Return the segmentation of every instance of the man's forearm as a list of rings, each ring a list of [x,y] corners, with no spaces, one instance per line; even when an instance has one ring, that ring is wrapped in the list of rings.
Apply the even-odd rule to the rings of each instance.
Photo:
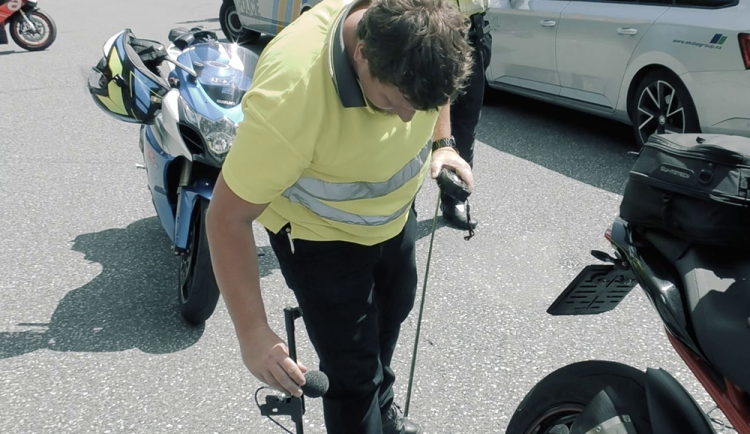
[[[452,133],[451,131],[450,112],[450,103],[441,107],[435,127],[433,135],[433,140],[437,140],[450,137]]]
[[[257,328],[267,326],[267,318],[261,294],[256,247],[251,222],[232,221],[219,215],[207,219],[207,229],[211,256],[216,280],[238,335]]]

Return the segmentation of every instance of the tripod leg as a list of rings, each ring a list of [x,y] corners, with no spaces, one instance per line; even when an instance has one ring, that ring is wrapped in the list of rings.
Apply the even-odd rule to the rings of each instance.
[[[295,334],[295,320],[303,315],[299,307],[292,308],[288,307],[284,309],[285,317],[285,323],[287,335],[287,341],[289,349],[290,357],[296,364],[297,358]],[[303,425],[302,416],[305,412],[304,400],[304,396],[299,398],[291,397],[292,400],[299,400],[299,405],[294,407],[295,410],[291,416],[296,425],[296,430],[297,434],[303,434]]]

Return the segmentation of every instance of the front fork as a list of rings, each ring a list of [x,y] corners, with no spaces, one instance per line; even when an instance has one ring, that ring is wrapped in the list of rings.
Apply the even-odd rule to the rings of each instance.
[[[34,24],[30,20],[26,14],[23,10],[19,10],[18,12],[22,17],[27,25],[32,29],[36,29],[35,28]]]
[[[1,22],[0,25],[0,45],[6,45],[8,42],[8,36],[6,31],[5,22]],[[23,10],[18,10],[25,23],[32,29],[36,29],[34,25]],[[11,20],[6,21],[11,23]]]
[[[192,173],[192,162],[186,159],[181,159],[182,163],[182,166],[180,170],[180,177],[177,189],[177,201],[175,215],[175,231],[176,233],[180,226],[181,209],[183,189],[189,184]],[[174,255],[182,255],[187,253],[187,249],[180,248],[175,245],[174,250]],[[177,234],[175,233],[175,239],[176,239]]]

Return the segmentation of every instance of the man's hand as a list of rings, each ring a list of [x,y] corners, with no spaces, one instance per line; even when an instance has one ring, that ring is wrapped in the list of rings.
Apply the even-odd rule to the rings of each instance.
[[[434,180],[438,176],[442,168],[446,167],[454,170],[458,175],[467,185],[470,192],[473,192],[474,188],[474,182],[472,170],[468,163],[452,148],[448,147],[440,148],[433,152],[431,166],[431,176]]]
[[[213,196],[207,215],[206,227],[213,268],[222,295],[237,333],[243,361],[252,374],[262,382],[291,395],[300,396],[302,392],[300,386],[305,384],[304,372],[308,369],[290,359],[287,345],[269,328],[261,295],[256,246],[251,223],[266,209],[267,204],[254,204],[244,201],[229,188],[220,174],[213,192]]]
[[[259,380],[283,392],[298,397],[302,396],[301,386],[305,384],[304,373],[309,370],[300,363],[296,363],[290,358],[287,345],[269,327],[260,327],[242,334],[239,337],[243,362],[253,375]]]

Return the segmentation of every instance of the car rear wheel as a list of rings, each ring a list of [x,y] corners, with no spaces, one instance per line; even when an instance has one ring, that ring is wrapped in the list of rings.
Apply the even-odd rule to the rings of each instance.
[[[631,109],[631,118],[638,147],[641,148],[652,134],[686,133],[700,133],[700,127],[696,108],[687,89],[678,77],[669,71],[659,69],[649,73],[642,79],[632,97],[630,105]]]
[[[231,42],[236,42],[241,45],[246,44],[253,44],[257,42],[262,34],[246,29],[242,25],[240,18],[233,0],[225,0],[220,8],[219,17],[220,24],[222,31],[227,39]]]

